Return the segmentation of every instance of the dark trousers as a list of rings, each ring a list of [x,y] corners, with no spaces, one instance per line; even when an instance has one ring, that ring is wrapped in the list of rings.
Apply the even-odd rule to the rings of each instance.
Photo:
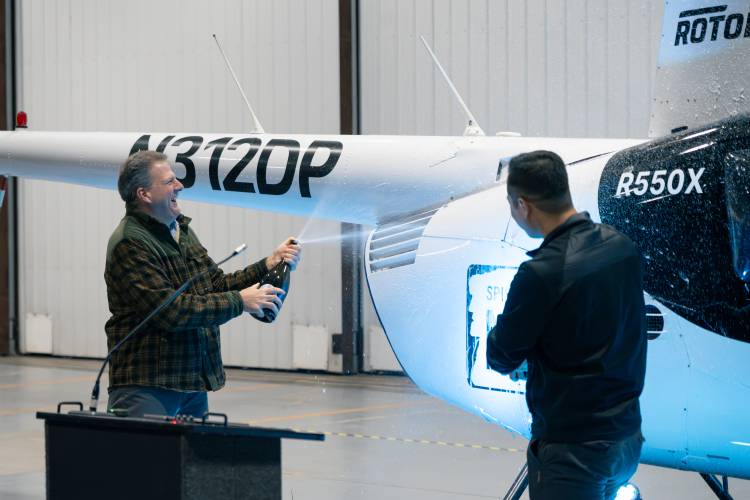
[[[202,418],[208,411],[207,392],[188,392],[141,386],[124,386],[110,390],[107,411],[121,416],[140,417],[147,414],[174,416],[178,414]]]
[[[621,441],[595,441],[579,443],[556,443],[535,439],[530,440],[527,452],[530,500],[613,500],[618,489],[628,481],[636,471],[643,441],[643,436],[639,433]]]

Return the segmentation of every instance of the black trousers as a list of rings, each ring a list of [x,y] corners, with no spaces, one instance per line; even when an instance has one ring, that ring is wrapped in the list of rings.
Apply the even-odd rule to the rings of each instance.
[[[529,494],[531,500],[613,500],[618,489],[628,481],[636,471],[643,441],[640,431],[634,435],[621,441],[595,441],[579,443],[556,443],[535,439],[531,440],[527,449],[527,456],[529,480]]]

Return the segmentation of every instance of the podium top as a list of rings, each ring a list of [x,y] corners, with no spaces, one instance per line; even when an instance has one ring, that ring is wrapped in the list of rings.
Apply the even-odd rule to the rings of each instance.
[[[213,422],[198,420],[188,420],[164,416],[158,416],[143,418],[120,417],[104,413],[92,413],[84,411],[72,411],[68,413],[37,412],[36,417],[50,423],[70,426],[108,429],[152,431],[160,433],[181,434],[211,434],[241,437],[301,439],[305,440],[324,441],[325,435],[318,433],[297,432],[290,429],[281,429],[261,427],[254,427],[246,424],[238,423]]]

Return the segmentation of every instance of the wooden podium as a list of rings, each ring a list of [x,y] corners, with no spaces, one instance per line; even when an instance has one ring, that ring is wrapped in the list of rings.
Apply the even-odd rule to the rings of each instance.
[[[302,433],[281,429],[260,428],[228,423],[225,415],[221,422],[163,417],[145,418],[131,418],[79,411],[60,414],[58,406],[58,413],[37,412],[37,418],[45,420],[46,476],[47,499],[206,500],[237,500],[242,499],[281,500],[281,438],[324,441],[323,434]]]

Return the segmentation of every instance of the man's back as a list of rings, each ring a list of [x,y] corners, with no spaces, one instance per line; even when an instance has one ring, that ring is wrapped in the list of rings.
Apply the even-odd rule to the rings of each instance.
[[[597,440],[620,440],[639,431],[641,420],[638,399],[643,387],[646,356],[645,318],[640,253],[628,238],[607,225],[593,224],[586,214],[577,214],[549,234],[540,248],[530,254],[534,258],[522,265],[514,284],[517,294],[512,288],[504,313],[498,317],[498,336],[524,334],[524,321],[536,338],[528,353],[529,371],[527,386],[527,401],[533,416],[532,435],[536,438],[557,442],[577,442]],[[536,307],[516,307],[515,302],[534,300],[528,292],[534,290],[537,295]],[[491,349],[490,362],[497,352]],[[530,318],[531,313],[542,319]]]
[[[534,500],[569,498],[613,499],[616,492],[636,471],[643,440],[640,430],[641,419],[638,399],[643,389],[646,360],[645,314],[640,253],[628,238],[611,227],[592,223],[587,213],[578,213],[572,203],[565,162],[555,152],[539,150],[514,156],[508,164],[507,193],[511,217],[529,236],[545,238],[539,249],[528,253],[533,259],[521,265],[511,285],[503,310],[487,339],[487,360],[490,368],[508,374],[528,360],[527,402],[532,415],[531,440],[527,449],[530,498]]]

